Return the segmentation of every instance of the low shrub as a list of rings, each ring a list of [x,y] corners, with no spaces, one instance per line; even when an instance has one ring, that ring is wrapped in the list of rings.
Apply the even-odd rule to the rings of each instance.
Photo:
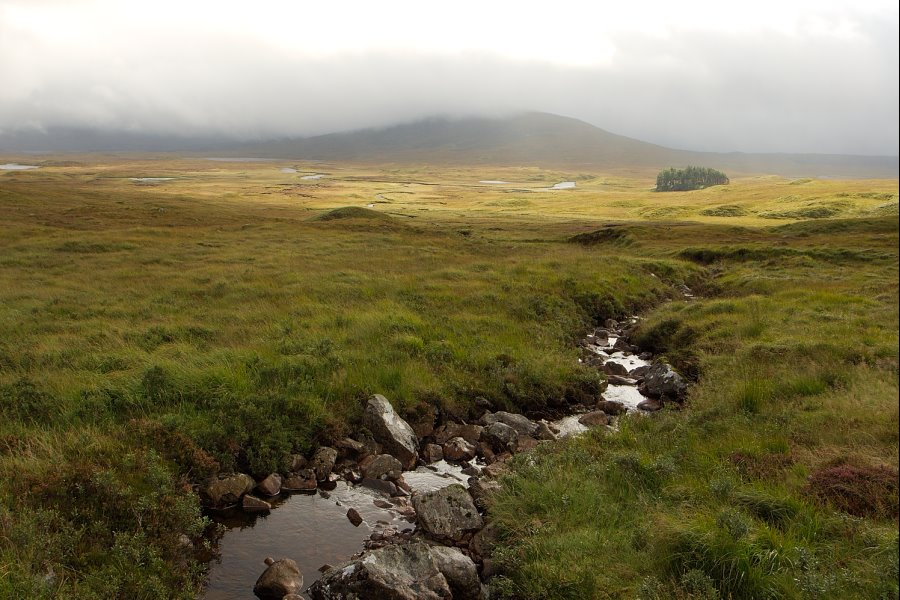
[[[854,516],[883,518],[898,518],[898,470],[886,466],[864,467],[845,464],[823,468],[816,471],[811,475],[805,488],[807,494],[840,510]]]

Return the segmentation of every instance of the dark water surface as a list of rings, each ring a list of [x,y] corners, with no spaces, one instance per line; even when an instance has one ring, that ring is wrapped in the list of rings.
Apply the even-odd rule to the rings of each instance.
[[[346,560],[363,548],[363,543],[369,536],[377,520],[394,522],[395,514],[372,505],[373,496],[341,486],[326,498],[318,494],[295,494],[286,499],[268,515],[254,517],[246,515],[237,509],[213,517],[229,529],[218,543],[220,558],[211,565],[208,586],[204,596],[205,600],[225,600],[254,599],[253,586],[266,567],[263,561],[268,556],[278,559],[289,558],[295,560],[304,576],[304,587],[309,585],[320,576],[318,569],[325,564],[336,564]],[[354,506],[366,521],[355,528],[345,516],[349,506],[344,501]]]
[[[310,585],[321,576],[318,569],[325,564],[337,565],[363,550],[364,543],[377,524],[394,526],[398,531],[414,526],[391,508],[380,508],[374,504],[375,500],[384,503],[388,498],[370,489],[340,482],[332,492],[284,496],[275,500],[271,514],[259,516],[248,515],[237,508],[211,514],[212,519],[228,528],[218,544],[220,558],[211,564],[204,600],[233,600],[254,599],[253,586],[265,569],[264,559],[268,556],[278,559],[290,558],[296,561],[304,577],[304,588]],[[426,491],[457,483],[465,484],[467,477],[459,472],[461,468],[441,462],[431,467],[421,467],[413,472],[405,473],[405,479],[415,490]],[[358,527],[354,527],[345,516],[350,507],[356,508],[365,521]]]

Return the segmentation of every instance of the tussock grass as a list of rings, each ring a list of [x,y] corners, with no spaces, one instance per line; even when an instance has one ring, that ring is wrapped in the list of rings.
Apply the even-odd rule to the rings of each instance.
[[[896,594],[896,521],[884,513],[850,518],[809,487],[812,475],[839,466],[897,469],[897,219],[871,216],[896,190],[896,181],[810,181],[794,186],[780,178],[738,178],[725,190],[653,195],[649,173],[591,175],[508,168],[489,172],[526,193],[475,185],[485,174],[464,168],[314,166],[330,176],[313,181],[278,172],[281,165],[82,157],[78,160],[0,176],[0,417],[0,597],[194,598],[200,580],[196,563],[178,549],[181,532],[197,540],[204,524],[189,485],[218,470],[243,469],[260,476],[284,467],[289,456],[354,430],[366,395],[383,392],[411,422],[438,411],[468,419],[476,398],[488,398],[496,407],[543,415],[597,396],[602,380],[596,372],[578,366],[576,341],[602,320],[651,310],[636,339],[697,381],[687,410],[624,420],[617,435],[595,434],[518,459],[517,468],[492,510],[505,531],[497,590],[501,597],[875,597]],[[760,213],[840,200],[844,218],[772,225]],[[128,177],[164,172],[178,178],[159,186],[133,186]],[[561,194],[537,189],[580,176],[578,189]],[[689,284],[702,299],[680,301],[679,284]],[[711,213],[724,205],[746,212],[738,217]]]
[[[685,303],[670,303],[651,313],[636,336],[637,344],[666,354],[683,369],[696,369],[698,378],[685,411],[666,411],[651,418],[627,418],[618,435],[589,437],[548,451],[535,468],[520,468],[492,510],[509,537],[501,557],[507,578],[497,589],[508,597],[777,598],[808,597],[837,598],[897,597],[896,523],[897,475],[897,254],[887,248],[897,237],[897,220],[842,220],[790,225],[744,235],[769,237],[780,244],[768,252],[761,243],[758,256],[717,253],[718,275],[704,286],[717,295]],[[591,551],[578,558],[579,547],[549,548],[540,532],[523,531],[515,522],[540,521],[557,539],[581,532],[581,515],[596,515],[590,529],[608,544],[601,556]],[[582,497],[579,516],[559,509],[559,497],[517,480],[541,482],[564,476],[569,483],[567,497]],[[555,586],[553,576],[564,581],[571,571],[595,574],[575,591]],[[842,268],[839,256],[879,254],[880,260],[859,261],[853,269]],[[692,260],[712,250],[687,240],[692,249],[677,252]],[[528,574],[538,560],[544,561],[541,579]],[[816,262],[796,261],[799,252]],[[568,459],[576,450],[586,458]]]

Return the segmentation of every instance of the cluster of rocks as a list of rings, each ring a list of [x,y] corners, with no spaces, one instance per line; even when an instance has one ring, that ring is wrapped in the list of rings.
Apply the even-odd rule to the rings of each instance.
[[[338,441],[334,447],[320,447],[309,460],[295,459],[295,470],[284,476],[275,473],[258,482],[243,474],[215,477],[202,490],[210,505],[237,504],[250,507],[249,498],[277,493],[281,490],[320,490],[338,477],[384,494],[373,503],[401,515],[416,526],[399,532],[390,522],[376,522],[361,554],[342,565],[329,566],[307,592],[314,598],[407,598],[480,599],[485,596],[482,581],[493,573],[489,555],[496,542],[496,533],[485,517],[488,497],[501,488],[496,478],[503,472],[506,458],[557,437],[550,424],[507,412],[486,412],[477,423],[443,423],[436,427],[417,426],[422,437],[396,413],[388,400],[379,394],[368,399],[362,422],[368,434]],[[457,463],[469,477],[466,486],[456,483],[433,491],[416,492],[404,481],[403,473],[421,464],[431,464],[442,460]],[[261,598],[283,598],[299,581],[289,558],[270,562],[253,591]],[[351,524],[360,525],[364,518],[352,507],[346,514]]]
[[[681,403],[687,394],[687,383],[663,357],[654,358],[651,352],[642,352],[628,341],[640,320],[633,316],[621,324],[612,319],[606,320],[604,328],[599,328],[582,340],[581,346],[583,350],[582,363],[600,369],[606,374],[608,384],[613,385],[635,386],[647,399],[638,404],[637,408],[649,412],[660,410],[666,401]],[[635,354],[641,361],[653,361],[648,365],[642,365],[630,370],[620,362],[610,359],[608,352],[619,353],[626,358]],[[606,409],[617,410],[609,405],[608,401],[601,400],[597,407],[608,415],[615,416]]]
[[[419,423],[414,428],[399,416],[385,396],[375,395],[367,400],[363,418],[364,433],[337,441],[333,447],[320,447],[309,459],[296,455],[287,474],[272,473],[259,482],[245,474],[218,475],[199,489],[205,505],[218,508],[237,505],[250,512],[270,511],[268,499],[284,491],[328,493],[341,479],[381,493],[374,505],[393,511],[416,525],[400,531],[388,521],[376,522],[361,554],[340,565],[323,567],[321,577],[307,591],[316,600],[387,598],[483,599],[485,595],[484,581],[493,574],[490,554],[497,541],[496,531],[485,514],[489,496],[501,488],[497,480],[507,458],[557,437],[560,432],[550,423],[503,411],[485,412],[476,423]],[[683,379],[662,359],[630,371],[619,363],[605,359],[599,348],[610,349],[609,340],[615,336],[614,351],[630,354],[639,351],[626,341],[637,320],[633,319],[621,325],[611,320],[581,343],[587,352],[584,362],[603,370],[613,385],[634,385],[649,398],[638,406],[645,410],[658,410],[665,401],[681,401],[687,388]],[[253,590],[259,598],[288,598],[302,590],[302,576],[291,559],[265,560],[268,566]],[[468,487],[456,483],[433,491],[417,492],[404,480],[404,472],[444,460],[462,465]],[[609,425],[612,419],[626,412],[624,404],[600,398],[594,406],[584,408],[578,422],[588,427]],[[355,508],[347,510],[347,519],[357,527],[364,519]],[[654,358],[641,354],[643,361]]]

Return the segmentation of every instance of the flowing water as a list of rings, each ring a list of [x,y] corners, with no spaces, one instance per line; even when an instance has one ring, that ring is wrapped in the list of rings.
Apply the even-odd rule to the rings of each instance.
[[[238,509],[211,513],[211,517],[227,530],[218,542],[219,557],[211,565],[204,600],[240,600],[253,598],[252,589],[257,579],[265,569],[264,559],[269,556],[277,559],[287,557],[295,560],[304,576],[304,588],[320,577],[319,568],[327,564],[334,565],[349,559],[363,549],[365,541],[379,528],[392,527],[399,531],[415,527],[399,511],[402,500],[393,500],[376,491],[341,481],[333,491],[308,494],[282,495],[273,501],[273,510],[270,514],[257,516],[247,514]],[[442,461],[403,474],[413,491],[426,492],[457,483],[467,486],[468,476],[462,473],[459,466]],[[605,344],[595,346],[594,352],[610,361],[622,364],[629,370],[650,364],[636,356],[614,350],[615,337],[610,337]],[[610,385],[604,394],[605,399],[622,402],[630,411],[635,411],[638,403],[645,399],[634,386]],[[559,431],[558,438],[584,433],[588,428],[579,422],[580,414],[565,417],[551,424]],[[349,508],[356,508],[364,522],[355,528],[345,516]]]

